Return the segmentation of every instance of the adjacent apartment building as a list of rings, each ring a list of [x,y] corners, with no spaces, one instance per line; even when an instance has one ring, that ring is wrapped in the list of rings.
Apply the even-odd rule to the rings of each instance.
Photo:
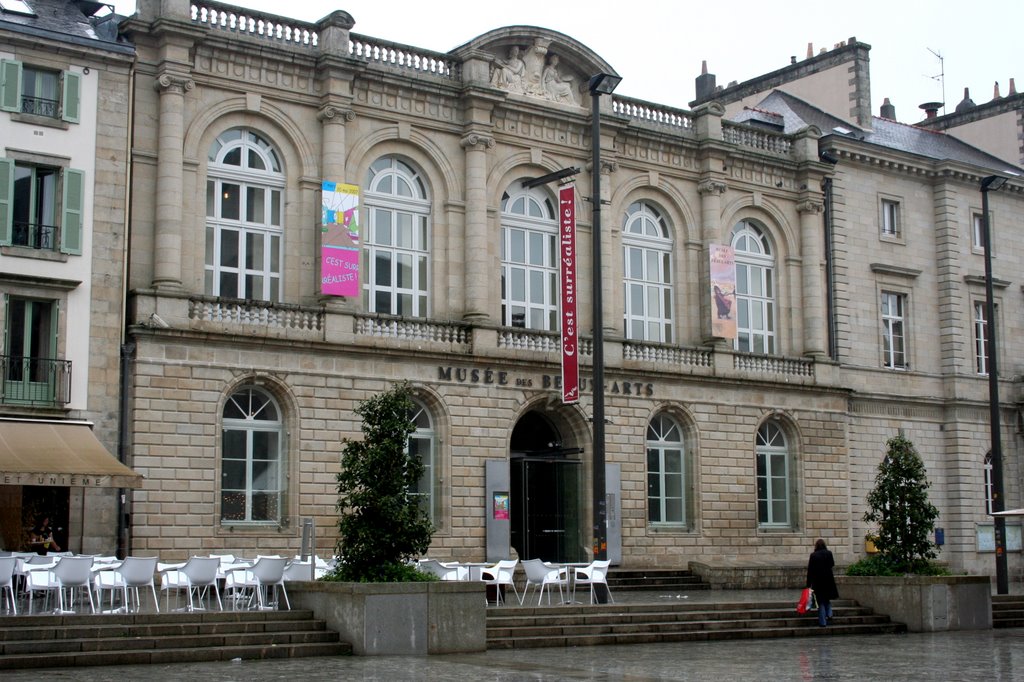
[[[942,558],[958,569],[991,573],[986,355],[987,320],[978,314],[983,262],[976,232],[982,178],[999,174],[1012,179],[990,198],[995,241],[1007,506],[1021,502],[1020,345],[1024,322],[1019,244],[1024,232],[1020,169],[952,138],[871,116],[865,44],[852,40],[730,91],[698,78],[698,101],[686,110],[609,94],[598,97],[601,127],[592,128],[591,76],[617,73],[598,53],[570,36],[536,27],[499,27],[444,54],[361,35],[343,10],[312,24],[214,2],[141,0],[121,30],[138,54],[131,80],[131,232],[127,332],[133,352],[125,380],[129,463],[146,481],[130,498],[132,550],[173,559],[201,552],[296,553],[303,519],[315,520],[317,552],[329,555],[336,542],[335,478],[345,438],[360,438],[357,403],[399,381],[410,381],[416,396],[414,447],[427,465],[418,494],[436,525],[431,555],[472,561],[506,557],[582,560],[593,551],[593,391],[604,395],[607,553],[618,564],[636,566],[799,564],[821,536],[845,563],[865,553],[864,501],[889,438],[902,432],[914,441],[926,463],[943,532]],[[561,262],[578,263],[579,401],[564,398]],[[604,386],[594,387],[591,302],[600,297]],[[565,203],[576,210],[575,254],[565,254]],[[600,205],[599,272],[593,268],[594,210]],[[577,179],[573,200],[545,176]]]
[[[123,329],[130,81],[134,50],[117,36],[117,19],[103,3],[54,0],[1,0],[0,5],[0,319],[4,325],[0,363],[0,549],[59,549],[112,554],[118,545],[118,529],[125,527],[118,490],[140,484],[141,478],[118,460],[122,405],[120,361]],[[32,529],[47,517],[55,533],[51,544],[33,543]]]

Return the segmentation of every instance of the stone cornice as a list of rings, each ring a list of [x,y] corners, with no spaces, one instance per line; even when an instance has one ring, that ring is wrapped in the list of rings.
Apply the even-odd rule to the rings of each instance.
[[[909,279],[916,279],[922,272],[923,270],[887,264],[879,263],[871,263],[869,266],[872,273],[901,277]]]
[[[968,275],[964,275],[964,282],[970,285],[985,286],[986,282],[985,277],[983,276],[967,274]],[[1011,282],[1007,280],[1000,279],[993,277],[992,282],[994,288],[1004,289],[1010,286]]]

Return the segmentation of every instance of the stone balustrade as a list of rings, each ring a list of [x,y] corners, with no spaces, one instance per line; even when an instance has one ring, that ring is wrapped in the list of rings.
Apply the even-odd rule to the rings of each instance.
[[[357,336],[363,336],[444,343],[468,346],[471,342],[471,331],[468,325],[451,322],[433,322],[425,320],[393,318],[365,315],[356,315],[355,320],[355,331]]]
[[[290,331],[319,332],[324,328],[324,313],[322,309],[262,301],[226,301],[213,297],[193,297],[188,300],[188,316],[190,321],[201,323],[216,323],[220,325],[237,325],[249,327],[261,327],[269,331],[286,332]]]
[[[456,80],[461,78],[461,65],[457,60],[447,54],[435,52],[356,34],[350,34],[350,55],[383,65]]]
[[[714,368],[714,355],[711,350],[698,348],[690,348],[665,344],[653,344],[630,341],[623,343],[623,356],[625,360],[656,364],[670,365],[676,367],[703,368]]]
[[[615,113],[622,116],[626,116],[639,122],[650,123],[688,130],[693,128],[693,117],[691,112],[655,104],[650,102],[618,96],[612,96],[612,108]]]
[[[206,0],[208,1],[191,4],[191,17],[193,22],[237,35],[262,39],[283,45],[299,47],[316,47],[320,39],[316,25],[270,14]]]
[[[791,377],[803,379],[809,378],[813,379],[815,375],[815,364],[813,359],[801,358],[791,358],[776,356],[735,353],[733,357],[733,368],[738,371],[762,373],[779,377]]]
[[[746,125],[723,121],[722,125],[724,141],[739,146],[752,148],[764,152],[785,156],[790,156],[792,145],[792,137],[783,134],[754,128]]]

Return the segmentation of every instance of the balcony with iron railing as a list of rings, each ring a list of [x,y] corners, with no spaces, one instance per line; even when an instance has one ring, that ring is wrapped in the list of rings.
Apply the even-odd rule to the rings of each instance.
[[[23,95],[21,99],[21,113],[52,118],[60,118],[60,100],[45,98],[27,96]]]
[[[3,379],[0,389],[0,403],[7,405],[23,405],[45,407],[62,407],[70,402],[72,367],[71,361],[49,358],[39,358],[20,356],[0,355],[0,375]]]
[[[40,224],[22,221],[14,221],[12,227],[11,244],[17,246],[21,246],[39,250],[52,250],[56,249],[58,226]]]

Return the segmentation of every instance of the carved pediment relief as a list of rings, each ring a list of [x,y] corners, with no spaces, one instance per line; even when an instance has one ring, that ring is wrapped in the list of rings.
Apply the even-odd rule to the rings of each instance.
[[[477,57],[489,62],[488,82],[490,86],[518,95],[546,100],[572,106],[584,106],[587,101],[587,87],[590,77],[599,73],[616,74],[607,63],[591,50],[571,37],[554,31],[532,26],[510,26],[488,32],[453,51],[456,56]]]
[[[549,41],[537,37],[532,43],[511,45],[505,55],[495,55],[491,68],[490,85],[511,92],[572,105],[580,105],[582,86],[586,84],[584,78],[563,62],[559,54],[550,49]]]

